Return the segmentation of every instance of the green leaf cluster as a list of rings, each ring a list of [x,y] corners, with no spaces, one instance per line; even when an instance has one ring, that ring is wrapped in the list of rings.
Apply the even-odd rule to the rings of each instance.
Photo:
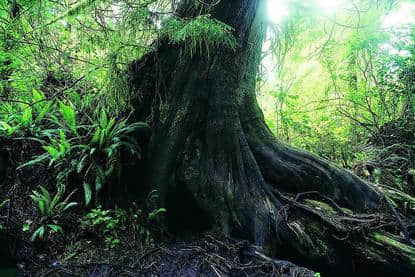
[[[233,34],[233,29],[224,23],[216,19],[211,18],[210,15],[201,15],[192,19],[185,19],[173,17],[165,21],[162,28],[161,33],[169,39],[172,44],[184,44],[186,53],[189,53],[191,57],[198,52],[201,53],[206,53],[209,57],[211,50],[224,46],[232,50],[235,50],[237,46],[237,42]]]
[[[43,239],[45,234],[49,231],[52,233],[62,232],[63,231],[61,226],[59,226],[58,221],[63,215],[69,209],[78,205],[78,203],[69,201],[74,192],[70,193],[64,200],[62,198],[66,188],[62,185],[57,187],[57,192],[52,196],[46,188],[42,186],[39,186],[40,192],[34,190],[30,196],[37,207],[40,213],[41,218],[39,222],[40,226],[34,231],[31,237],[31,241],[34,241],[38,238]],[[26,224],[23,228],[24,231],[28,231],[30,227]]]

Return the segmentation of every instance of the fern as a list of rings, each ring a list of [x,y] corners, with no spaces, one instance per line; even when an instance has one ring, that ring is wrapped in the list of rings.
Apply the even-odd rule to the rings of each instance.
[[[83,186],[84,190],[85,202],[86,205],[89,205],[90,201],[91,203],[92,197],[92,190],[90,184],[86,182],[84,182]]]
[[[80,157],[75,170],[79,173],[84,172],[84,179],[86,180],[83,185],[86,205],[89,205],[92,199],[92,188],[97,195],[106,183],[108,178],[114,174],[114,169],[121,167],[120,160],[121,148],[128,150],[131,154],[140,158],[140,148],[135,138],[130,134],[141,128],[148,128],[148,124],[140,123],[128,124],[126,120],[121,121],[117,123],[114,117],[109,118],[104,110],[99,114],[98,123],[93,125],[91,129],[94,130],[91,137],[88,145],[84,145],[81,149]]]
[[[72,106],[66,105],[62,102],[60,102],[59,105],[60,106],[59,110],[65,122],[73,133],[77,134],[76,111],[71,107]]]
[[[162,35],[168,37],[171,43],[177,44],[184,43],[185,49],[190,52],[190,56],[192,56],[199,50],[201,54],[203,50],[206,50],[208,58],[211,49],[217,48],[221,46],[224,46],[230,49],[235,50],[237,46],[237,42],[232,33],[233,29],[229,26],[219,20],[210,18],[210,15],[201,15],[193,19],[189,19],[171,18],[166,21],[162,30]]]
[[[37,112],[37,116],[35,118],[35,123],[38,124],[42,121],[48,112],[49,112],[53,102],[51,101],[47,101],[44,94],[40,91],[35,89],[33,89],[33,100],[35,104],[33,106],[34,110]]]
[[[93,123],[84,125],[78,124],[75,110],[72,106],[59,102],[58,111],[61,117],[51,114],[47,116],[48,123],[52,124],[55,128],[41,130],[41,138],[34,137],[30,139],[40,143],[45,152],[35,157],[31,160],[19,166],[18,169],[38,164],[44,163],[59,170],[57,174],[57,184],[66,184],[71,173],[79,174],[83,179],[81,183],[84,192],[85,204],[89,205],[93,198],[93,195],[97,195],[108,182],[109,177],[119,174],[121,166],[120,156],[123,149],[140,159],[140,148],[137,141],[132,134],[137,130],[149,128],[147,124],[140,122],[129,124],[126,119],[118,122],[115,117],[108,116],[105,110],[102,110],[95,120],[90,119]],[[41,188],[44,198],[34,192],[32,198],[38,202],[42,213],[45,212],[43,206],[49,205],[50,200],[46,201],[48,194]],[[34,97],[39,100],[45,99],[41,92],[34,92]]]
[[[27,107],[23,112],[21,118],[21,123],[23,127],[29,127],[31,125],[32,121],[32,109],[31,107]]]
[[[12,126],[6,122],[0,120],[0,134],[4,133],[2,134],[7,137],[8,137],[12,136],[15,132],[17,128]]]
[[[43,239],[45,233],[48,229],[52,233],[63,232],[62,228],[57,223],[59,218],[69,209],[79,204],[75,202],[69,202],[70,197],[72,196],[75,191],[69,194],[66,198],[62,200],[62,197],[65,191],[65,187],[62,185],[60,185],[55,195],[52,196],[46,188],[42,186],[39,186],[40,192],[34,190],[30,196],[37,206],[41,216],[40,222],[40,226],[34,231],[31,237],[31,242],[38,238]],[[28,230],[30,226],[26,226],[23,230]]]

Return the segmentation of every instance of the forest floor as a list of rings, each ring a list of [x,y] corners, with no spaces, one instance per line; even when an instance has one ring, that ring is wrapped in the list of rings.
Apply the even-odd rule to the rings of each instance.
[[[78,244],[78,249],[68,249],[68,252],[59,255],[57,260],[48,260],[45,256],[40,263],[39,256],[29,264],[25,266],[19,264],[18,276],[283,276],[311,276],[316,276],[314,272],[285,261],[274,260],[264,255],[260,250],[256,249],[246,241],[236,241],[219,239],[212,235],[206,234],[201,237],[146,247],[140,251],[131,249],[123,249],[115,248],[109,251],[104,250],[89,244]]]
[[[150,276],[318,276],[312,271],[287,261],[277,260],[266,256],[262,250],[243,240],[235,240],[211,233],[207,233],[195,235],[173,236],[157,225],[157,220],[150,222],[146,215],[154,208],[140,207],[126,211],[121,209],[106,210],[96,207],[96,219],[103,222],[95,225],[83,217],[88,209],[80,206],[63,214],[56,223],[64,230],[58,233],[46,232],[43,239],[32,240],[31,237],[42,221],[39,208],[30,196],[34,191],[39,190],[39,184],[53,192],[56,174],[46,166],[38,165],[17,170],[13,169],[7,171],[7,178],[0,187],[0,199],[7,199],[7,204],[0,208],[0,245],[0,276]],[[14,168],[18,164],[41,152],[35,142],[21,140],[2,142],[3,149],[14,158],[10,160],[9,167]],[[83,194],[75,191],[73,200],[81,202]],[[93,228],[82,226],[82,221],[93,224]],[[114,224],[114,228],[108,228],[109,224]],[[134,202],[125,206],[135,206]]]

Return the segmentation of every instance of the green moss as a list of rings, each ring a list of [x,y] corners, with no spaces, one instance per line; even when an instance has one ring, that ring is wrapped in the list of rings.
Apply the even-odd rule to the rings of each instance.
[[[351,210],[346,208],[341,208],[343,212],[345,212],[347,214],[352,214],[355,213]]]
[[[334,209],[328,204],[327,203],[315,200],[308,199],[304,201],[307,204],[312,206],[312,207],[326,211],[330,211],[334,212]]]
[[[307,227],[308,231],[311,231],[309,232],[319,234],[321,233],[321,229],[319,224],[315,222],[310,222]]]
[[[313,244],[317,249],[316,253],[318,253],[318,256],[325,256],[329,255],[330,251],[329,247],[324,240],[320,239],[324,236],[325,233],[324,226],[322,226],[316,222],[310,222],[307,226],[307,233],[310,234],[310,238],[312,239],[313,243]]]
[[[415,264],[415,248],[402,243],[392,238],[390,235],[378,232],[374,234],[374,236],[375,240],[383,244],[387,244],[384,246],[388,247],[389,246],[394,248],[400,253],[405,253],[405,255],[409,258],[411,262]]]
[[[410,203],[413,205],[415,205],[415,198],[409,195],[399,191],[395,190],[388,189],[384,189],[383,192],[389,197],[393,200],[398,201],[402,201]]]

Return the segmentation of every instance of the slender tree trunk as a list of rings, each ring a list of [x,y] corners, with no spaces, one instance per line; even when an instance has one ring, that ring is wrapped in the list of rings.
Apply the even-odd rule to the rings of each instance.
[[[147,120],[152,125],[152,133],[148,147],[148,157],[145,181],[160,193],[161,205],[166,206],[172,227],[181,230],[196,230],[198,226],[218,231],[226,235],[246,238],[272,252],[276,256],[293,259],[300,264],[328,274],[341,270],[345,275],[355,271],[363,276],[368,271],[382,275],[397,271],[409,277],[415,274],[415,249],[401,242],[393,235],[381,230],[379,226],[394,219],[388,212],[383,196],[369,185],[351,173],[315,156],[290,147],[276,140],[266,125],[255,95],[256,78],[266,26],[265,11],[265,0],[223,0],[213,5],[191,4],[195,1],[182,1],[177,12],[181,17],[191,17],[209,11],[213,17],[224,22],[232,27],[239,44],[235,51],[223,47],[210,51],[209,55],[203,52],[191,57],[181,50],[181,45],[172,45],[163,40],[158,42],[157,49],[132,64],[129,70],[131,85],[136,94],[135,107],[135,120]]]

